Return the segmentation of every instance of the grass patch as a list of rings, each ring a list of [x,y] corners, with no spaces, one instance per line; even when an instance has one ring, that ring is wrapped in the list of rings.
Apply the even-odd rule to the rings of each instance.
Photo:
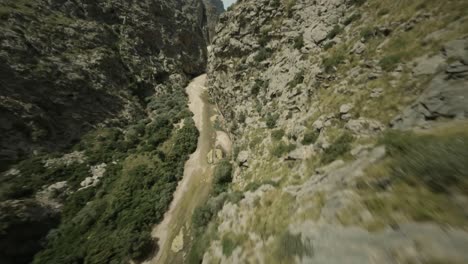
[[[288,153],[296,149],[297,146],[294,144],[289,143],[289,144],[286,143],[282,141],[281,142],[274,144],[274,145],[271,151],[271,154],[276,157],[279,158]]]
[[[394,131],[390,131],[385,134],[380,141],[387,147],[389,155],[393,160],[390,166],[393,175],[411,185],[418,185],[422,183],[435,192],[443,192],[448,193],[451,189],[456,187],[464,190],[468,190],[468,134],[463,132],[442,136],[426,134],[427,135],[417,135],[413,133],[406,133]]]
[[[389,55],[382,58],[379,62],[379,66],[385,71],[390,72],[388,71],[393,71],[398,65],[401,61],[401,55],[397,54],[393,54],[395,55]]]
[[[364,225],[370,230],[379,230],[389,225],[396,224],[407,221],[430,222],[436,222],[444,225],[466,227],[467,219],[459,205],[453,201],[452,194],[462,194],[467,195],[468,183],[468,170],[466,161],[468,157],[468,135],[466,131],[467,125],[462,125],[455,128],[445,128],[438,131],[433,131],[420,134],[395,131],[388,132],[380,139],[380,143],[385,145],[388,151],[387,159],[369,168],[366,172],[367,176],[359,186],[360,193],[364,204],[374,215],[374,220]],[[392,186],[390,188],[382,188],[382,183]]]

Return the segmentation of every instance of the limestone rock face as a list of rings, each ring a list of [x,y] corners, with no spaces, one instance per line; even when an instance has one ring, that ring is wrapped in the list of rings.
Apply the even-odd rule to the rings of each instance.
[[[160,93],[172,88],[185,85],[188,75],[196,75],[204,72],[206,61],[206,48],[205,31],[207,27],[205,9],[201,0],[177,1],[126,1],[122,0],[108,1],[72,1],[58,0],[18,1],[8,0],[0,3],[0,107],[0,162],[2,166],[36,151],[61,149],[78,140],[85,133],[98,125],[123,124],[144,115],[144,98],[155,93]]]

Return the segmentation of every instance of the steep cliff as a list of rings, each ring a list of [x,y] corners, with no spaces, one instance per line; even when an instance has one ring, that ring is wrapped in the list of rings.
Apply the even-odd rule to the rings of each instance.
[[[468,22],[466,1],[439,1],[275,0],[241,0],[221,16],[208,62],[209,92],[225,118],[219,120],[234,138],[233,162],[235,166],[229,194],[238,197],[219,206],[215,198],[200,210],[202,234],[192,250],[192,259],[210,263],[461,263],[468,261],[468,255],[463,248],[468,241],[467,224],[467,178],[466,167],[468,139],[466,118],[468,114]]]
[[[0,4],[0,169],[0,263],[30,263],[37,251],[44,250],[33,260],[38,263],[120,263],[147,258],[156,250],[150,234],[153,225],[160,221],[172,198],[172,194],[182,174],[184,163],[197,144],[197,132],[187,108],[184,87],[190,78],[206,71],[208,22],[216,16],[211,5],[206,8],[201,0],[90,1],[86,0],[24,0],[18,1],[2,0]]]

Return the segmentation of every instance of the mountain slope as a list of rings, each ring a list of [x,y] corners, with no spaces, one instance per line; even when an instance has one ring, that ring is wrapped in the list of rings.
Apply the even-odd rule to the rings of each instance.
[[[236,164],[229,193],[239,195],[244,198],[225,202],[223,207],[203,207],[200,212],[211,212],[201,227],[203,231],[196,248],[192,249],[194,259],[203,259],[203,263],[462,263],[468,260],[464,247],[468,241],[467,224],[467,180],[466,167],[468,135],[466,131],[468,80],[468,22],[466,1],[307,1],[296,0],[264,1],[241,1],[221,16],[208,65],[209,93],[224,115],[224,126],[233,136],[235,147],[234,155]]]

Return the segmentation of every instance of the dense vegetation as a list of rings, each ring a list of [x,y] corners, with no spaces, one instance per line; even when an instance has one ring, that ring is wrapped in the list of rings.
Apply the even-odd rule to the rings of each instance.
[[[45,249],[36,256],[34,263],[128,263],[130,259],[142,260],[155,249],[150,234],[152,226],[162,220],[164,213],[167,209],[178,181],[183,176],[183,166],[188,157],[196,148],[198,132],[186,106],[185,95],[180,91],[175,91],[171,94],[163,95],[147,103],[156,116],[151,120],[145,120],[124,129],[112,128],[102,128],[86,136],[74,149],[85,151],[86,162],[59,166],[55,168],[45,168],[44,161],[47,156],[30,159],[18,165],[22,178],[12,177],[4,179],[0,193],[2,199],[30,197],[43,186],[66,180],[74,192],[66,198],[59,228],[50,233]],[[90,166],[107,163],[105,174],[97,186],[77,191],[81,181],[90,176]],[[174,125],[185,120],[181,129]]]

